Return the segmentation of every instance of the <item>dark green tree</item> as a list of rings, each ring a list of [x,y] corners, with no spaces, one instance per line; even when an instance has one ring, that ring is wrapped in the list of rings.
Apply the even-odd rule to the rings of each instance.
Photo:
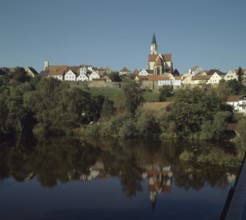
[[[102,107],[102,110],[101,115],[108,118],[114,115],[115,111],[115,109],[113,101],[106,97],[104,100]]]
[[[172,91],[173,93],[173,87],[171,86],[162,86],[159,90],[159,101],[166,101],[167,98],[172,96],[173,95]]]
[[[122,91],[123,95],[122,100],[123,98],[123,103],[125,110],[129,113],[133,115],[135,115],[136,110],[138,107],[138,106],[142,105],[144,101],[143,92],[139,83],[133,80],[126,78],[122,86]]]
[[[213,122],[215,114],[220,111],[223,111],[225,107],[221,98],[217,96],[216,91],[212,88],[208,90],[203,88],[197,88],[191,89],[184,89],[177,91],[175,101],[172,107],[170,116],[175,123],[176,131],[178,135],[183,138],[199,138],[200,133],[203,123]]]
[[[119,72],[111,72],[109,75],[109,76],[113,83],[114,82],[121,82],[122,81],[119,75]]]

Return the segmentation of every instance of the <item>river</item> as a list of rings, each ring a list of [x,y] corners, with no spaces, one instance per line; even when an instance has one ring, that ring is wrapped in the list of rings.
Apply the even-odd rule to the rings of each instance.
[[[165,142],[145,140],[130,141],[116,140],[105,141],[93,140],[82,141],[60,138],[46,140],[30,140],[17,143],[3,142],[0,148],[0,212],[1,220],[22,219],[28,220],[37,219],[70,219],[74,220],[79,219],[164,219],[195,219],[202,219],[206,220],[219,219],[230,188],[234,183],[239,168],[228,168],[217,165],[201,164],[190,162],[183,162],[179,160],[179,155],[186,149],[192,148],[191,143],[181,142]],[[233,146],[226,151],[233,151]],[[198,147],[204,147],[206,143]]]

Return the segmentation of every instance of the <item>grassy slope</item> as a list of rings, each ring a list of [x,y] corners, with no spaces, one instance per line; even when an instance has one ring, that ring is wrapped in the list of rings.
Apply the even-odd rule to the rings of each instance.
[[[121,99],[121,89],[117,88],[90,88],[91,93],[94,97],[95,96],[101,95],[107,97],[113,101],[116,105],[117,107],[120,103]],[[155,102],[159,101],[159,96],[158,92],[150,92],[146,91],[145,93],[144,91],[144,97],[147,103],[148,102]]]

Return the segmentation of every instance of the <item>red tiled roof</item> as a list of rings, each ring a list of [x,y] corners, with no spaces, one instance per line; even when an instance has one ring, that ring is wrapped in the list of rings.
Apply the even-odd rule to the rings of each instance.
[[[48,66],[45,71],[49,74],[47,75],[63,75],[67,69],[69,67],[65,65],[60,65],[58,66]]]
[[[245,95],[236,95],[232,96],[228,96],[227,101],[229,102],[238,101]]]
[[[151,62],[155,62],[157,57],[159,56],[156,54],[149,54],[149,56],[148,61]]]
[[[162,56],[165,62],[166,61],[170,61],[171,63],[172,59],[172,55],[170,54],[162,54]]]
[[[80,67],[78,66],[68,66],[67,69],[67,71],[71,70],[75,73],[79,73]]]
[[[155,66],[162,66],[162,60],[160,56],[158,56],[155,63]]]
[[[196,76],[192,76],[191,80],[194,80],[192,81],[197,80],[209,80],[211,77],[211,75],[194,75]]]

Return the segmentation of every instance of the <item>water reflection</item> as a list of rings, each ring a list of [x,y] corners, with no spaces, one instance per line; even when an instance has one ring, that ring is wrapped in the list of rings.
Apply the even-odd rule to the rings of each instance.
[[[8,143],[1,145],[0,152],[0,181],[12,176],[17,181],[31,180],[32,178],[36,177],[42,186],[51,188],[56,186],[60,182],[66,182],[74,180],[78,180],[82,182],[111,177],[118,177],[120,181],[122,191],[128,197],[133,197],[138,192],[142,191],[145,183],[149,193],[149,199],[154,210],[159,194],[171,192],[173,181],[177,186],[186,190],[193,189],[198,191],[207,186],[222,188],[235,181],[238,169],[231,169],[222,167],[180,162],[178,158],[183,149],[185,149],[187,143],[181,143],[150,141],[102,141],[98,142],[92,141],[82,141],[58,138],[60,139],[52,139],[35,142],[24,142],[11,147]]]

